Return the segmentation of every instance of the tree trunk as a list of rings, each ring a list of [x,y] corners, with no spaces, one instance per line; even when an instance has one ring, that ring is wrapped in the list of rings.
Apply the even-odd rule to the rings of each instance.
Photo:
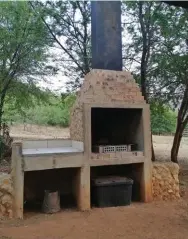
[[[179,148],[181,141],[182,136],[183,134],[184,128],[182,123],[180,122],[178,122],[177,125],[175,134],[173,142],[173,145],[171,151],[171,161],[175,163],[178,163],[178,158],[177,158],[178,156]]]
[[[1,97],[0,102],[0,129],[1,131],[2,123],[3,112],[4,102],[4,98],[5,98],[2,94],[1,96],[0,99]]]
[[[0,104],[0,129],[1,131],[2,122],[3,110],[3,106],[4,104],[1,99]]]
[[[0,160],[2,160],[3,154],[3,148],[4,144],[3,146],[2,136],[3,132],[2,133],[3,127],[2,123],[3,124],[2,120],[4,111],[3,111],[5,99],[6,91],[6,89],[4,89],[1,94],[0,97],[0,138],[1,136],[0,141]]]
[[[2,159],[3,151],[3,147],[2,136],[1,138],[2,134],[2,123],[3,109],[3,104],[1,100],[0,105],[0,162]]]
[[[152,135],[151,133],[151,150],[152,156],[151,160],[154,161],[155,161],[155,156],[153,144]]]
[[[188,122],[188,117],[187,113],[188,109],[188,83],[186,83],[186,87],[184,93],[183,100],[182,100],[180,108],[178,114],[177,121],[177,125],[175,134],[171,151],[171,161],[175,163],[178,163],[178,154],[181,141],[183,134],[183,132]]]

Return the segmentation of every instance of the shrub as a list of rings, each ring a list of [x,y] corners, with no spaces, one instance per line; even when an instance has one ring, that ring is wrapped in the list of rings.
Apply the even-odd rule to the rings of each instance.
[[[23,110],[17,109],[12,109],[7,107],[5,114],[6,121],[12,122],[10,121],[21,123],[28,123],[42,125],[60,126],[65,127],[69,127],[70,113],[71,108],[75,101],[75,95],[71,94],[63,98],[59,96],[52,95],[49,100],[49,102],[40,104],[37,101],[35,107],[31,107],[28,109],[21,109]]]
[[[155,134],[172,134],[175,132],[176,126],[176,113],[174,112],[168,107],[159,103],[155,102],[150,105],[151,111],[151,125],[152,133]]]

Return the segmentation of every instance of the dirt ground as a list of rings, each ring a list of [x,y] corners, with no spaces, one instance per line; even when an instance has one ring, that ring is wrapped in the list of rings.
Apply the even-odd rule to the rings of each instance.
[[[10,128],[10,135],[16,139],[23,139],[27,138],[32,139],[36,139],[41,138],[39,139],[57,138],[66,138],[70,137],[69,130],[69,128],[53,127],[36,125],[28,124],[22,124],[18,125],[18,124],[16,125],[12,125]]]
[[[184,189],[183,197],[178,202],[153,202],[148,204],[138,203],[132,203],[131,206],[111,208],[102,208],[104,209],[94,208],[88,212],[79,212],[75,210],[63,210],[59,213],[54,215],[46,215],[39,213],[26,213],[24,221],[19,221],[15,220],[9,221],[0,221],[0,239],[74,239],[118,239],[122,238],[131,239],[184,239],[188,238],[188,165],[188,139],[183,139],[180,149],[179,157],[181,162],[180,182]],[[35,138],[64,137],[69,137],[69,130],[49,127],[28,126],[28,128],[24,130],[23,126],[12,127],[11,131],[12,135],[21,138],[26,138],[30,137]],[[162,136],[154,136],[154,146],[158,161],[159,160],[169,160],[170,150],[172,141],[172,137]]]
[[[154,202],[150,204],[133,204],[127,207],[108,208],[98,209],[94,208],[90,212],[64,211],[52,216],[38,215],[30,215],[22,222],[5,222],[0,224],[0,238],[13,239],[64,239],[62,238],[71,239],[119,239],[121,238],[132,239],[184,239],[188,238],[188,205],[185,199],[178,202]]]

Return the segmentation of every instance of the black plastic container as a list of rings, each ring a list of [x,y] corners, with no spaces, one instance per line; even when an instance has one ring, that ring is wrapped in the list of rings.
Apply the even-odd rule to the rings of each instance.
[[[133,180],[125,177],[113,176],[103,177],[92,180],[92,193],[91,191],[92,203],[93,205],[99,207],[107,207],[124,206],[129,205],[131,204],[132,190]]]

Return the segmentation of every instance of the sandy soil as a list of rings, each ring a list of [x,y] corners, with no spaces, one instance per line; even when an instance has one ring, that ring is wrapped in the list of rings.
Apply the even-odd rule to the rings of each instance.
[[[184,139],[181,145],[179,156],[182,163],[182,169],[180,175],[181,187],[183,184],[184,190],[184,195],[178,202],[153,202],[148,204],[134,203],[127,207],[107,208],[99,209],[95,208],[88,212],[82,212],[65,210],[55,215],[49,215],[30,213],[25,215],[25,221],[14,221],[16,220],[0,222],[0,239],[79,239],[118,239],[122,238],[131,239],[188,239],[188,165],[184,166],[184,162],[188,161],[188,139]],[[35,138],[64,137],[69,137],[69,133],[68,129],[64,129],[47,127],[39,127],[33,126],[23,131],[23,126],[19,126],[20,128],[16,127],[12,127],[11,131],[12,135],[21,138],[25,138],[30,137]],[[169,158],[171,145],[172,141],[172,137],[154,136],[154,145],[157,157],[160,160],[165,160]]]
[[[171,136],[156,136],[154,135],[153,137],[154,149],[156,156],[157,160],[162,161],[169,161],[170,159],[170,152],[172,145],[173,141],[173,137]],[[188,164],[188,136],[187,138],[183,137],[185,138],[182,138],[181,145],[180,145],[178,158],[180,163],[183,164]]]
[[[13,239],[64,239],[62,238],[71,239],[121,239],[119,238],[134,239],[183,239],[187,238],[188,232],[188,213],[187,215],[188,207],[187,200],[181,200],[178,202],[154,202],[150,204],[133,204],[127,207],[108,208],[98,209],[94,208],[90,212],[64,211],[52,216],[39,215],[31,216],[26,219],[22,222],[15,221],[0,223],[0,238]]]
[[[35,139],[42,138],[40,139],[53,138],[65,138],[70,137],[69,130],[69,128],[51,127],[47,126],[43,126],[27,124],[22,124],[20,125],[14,125],[10,127],[10,135],[16,139],[24,139],[31,138]]]

